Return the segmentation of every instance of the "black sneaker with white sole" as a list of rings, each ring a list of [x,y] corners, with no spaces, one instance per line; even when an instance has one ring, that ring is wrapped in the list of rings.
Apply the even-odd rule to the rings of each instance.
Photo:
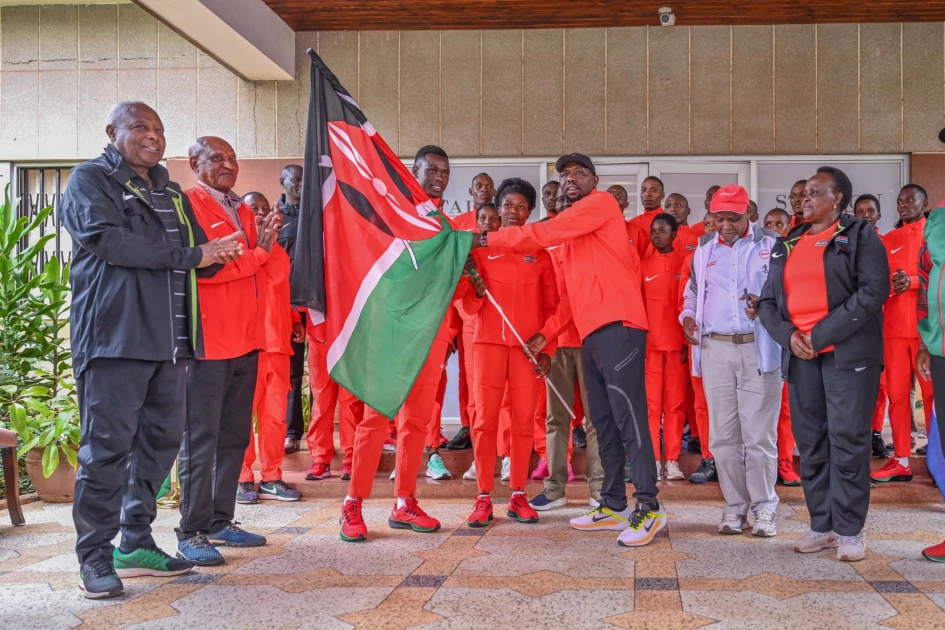
[[[79,587],[85,597],[91,599],[100,599],[117,597],[123,595],[123,583],[117,574],[110,558],[100,551],[89,560],[80,565],[80,576],[81,582]]]

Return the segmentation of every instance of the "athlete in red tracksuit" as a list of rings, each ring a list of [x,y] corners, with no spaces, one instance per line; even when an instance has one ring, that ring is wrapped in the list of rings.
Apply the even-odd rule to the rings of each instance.
[[[543,249],[491,249],[475,255],[480,282],[474,290],[467,290],[464,300],[464,310],[476,313],[476,330],[473,344],[477,417],[472,429],[473,447],[480,495],[468,520],[470,527],[486,527],[493,521],[492,491],[494,484],[499,414],[507,386],[510,411],[510,487],[512,492],[507,511],[508,516],[524,523],[537,523],[538,513],[529,505],[525,491],[529,462],[534,443],[535,412],[542,390],[536,374],[546,375],[552,363],[547,348],[538,357],[538,367],[534,366],[524,354],[521,343],[505,322],[496,306],[482,297],[486,286],[516,331],[526,340],[534,335],[557,309],[558,297],[555,274],[550,255]],[[536,202],[537,192],[529,182],[511,177],[500,184],[496,198],[503,227],[524,226]]]
[[[917,373],[916,368],[919,340],[917,317],[918,271],[919,252],[926,222],[924,214],[928,205],[925,191],[920,187],[909,184],[900,191],[897,201],[897,208],[903,225],[887,234],[884,239],[891,275],[891,293],[884,307],[884,353],[887,393],[889,401],[889,415],[895,454],[882,469],[872,472],[871,479],[880,482],[913,479],[910,464],[913,410],[910,397]],[[918,377],[925,413],[927,427],[931,416],[933,394],[931,381]]]
[[[275,242],[266,265],[265,336],[264,349],[259,352],[257,377],[253,406],[256,416],[259,456],[262,465],[260,493],[255,492],[252,466],[256,459],[256,442],[251,438],[244,456],[237,495],[237,503],[254,503],[259,499],[275,499],[285,501],[298,501],[301,497],[299,492],[286,486],[282,479],[281,465],[284,458],[284,445],[286,430],[285,418],[290,386],[290,359],[293,353],[292,340],[300,341],[304,331],[299,313],[290,305],[289,282],[290,261],[287,252]],[[257,224],[270,213],[270,205],[264,196],[258,193],[249,193],[243,200],[257,216]]]
[[[440,522],[427,515],[419,506],[415,497],[418,472],[423,458],[423,449],[430,427],[439,384],[455,338],[460,331],[460,321],[455,309],[449,308],[436,334],[423,365],[406,400],[394,418],[397,433],[395,488],[397,499],[388,520],[389,527],[427,533],[440,529]],[[342,505],[340,537],[347,542],[366,541],[368,530],[361,513],[363,499],[370,496],[389,425],[389,419],[367,406],[363,420],[356,430],[351,475],[347,496]],[[430,145],[421,148],[416,155],[412,173],[429,198],[439,209],[442,205],[442,196],[449,182],[449,158],[443,149]]]
[[[355,430],[364,418],[365,405],[344,388],[339,385],[328,375],[326,334],[324,321],[314,326],[309,316],[307,327],[309,378],[312,394],[312,402],[309,427],[306,439],[313,462],[306,475],[307,480],[323,479],[330,476],[330,464],[335,452],[333,439],[335,410],[339,405],[339,440],[344,454],[341,471],[343,480],[349,480],[351,476]]]
[[[793,458],[795,447],[795,441],[792,430],[787,381],[782,387],[782,398],[777,429],[778,463],[777,481],[788,486],[801,486],[801,479],[794,469],[793,464]],[[773,231],[783,238],[792,230],[791,216],[786,210],[774,209],[767,213],[763,220],[764,228]]]
[[[651,436],[658,436],[662,420],[667,479],[680,480],[684,479],[678,465],[686,406],[686,366],[688,354],[678,319],[678,300],[684,255],[673,248],[677,229],[675,220],[670,214],[658,214],[650,223],[652,248],[649,255],[641,261],[643,284],[643,298],[650,327],[646,344],[646,384],[648,415]],[[655,457],[658,469],[660,458],[660,442],[654,438],[653,443]]]

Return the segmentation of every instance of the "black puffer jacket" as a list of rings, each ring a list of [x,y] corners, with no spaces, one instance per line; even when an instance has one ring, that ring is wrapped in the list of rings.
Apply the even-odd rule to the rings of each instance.
[[[71,344],[74,373],[78,377],[90,361],[96,358],[123,358],[156,361],[173,360],[175,356],[174,324],[172,315],[171,274],[173,270],[190,270],[186,284],[186,296],[189,345],[196,358],[204,356],[195,269],[203,257],[199,247],[208,240],[197,222],[187,197],[169,177],[167,170],[159,164],[148,173],[154,190],[164,190],[174,202],[183,248],[168,243],[163,222],[151,205],[146,183],[127,165],[114,147],[108,146],[104,154],[73,169],[62,199],[60,213],[64,224],[73,239],[73,257],[70,278],[73,293],[71,311]],[[213,275],[220,266],[212,266],[200,270],[200,276]]]
[[[831,240],[824,252],[824,268],[827,293],[828,313],[811,331],[811,341],[816,351],[833,346],[837,368],[846,369],[883,365],[883,307],[890,290],[890,273],[884,246],[870,223],[847,215],[842,215],[834,234],[822,234]],[[792,229],[788,236],[779,239],[771,254],[771,267],[758,304],[758,311],[762,324],[771,336],[782,348],[782,375],[789,380],[790,338],[797,327],[793,324],[788,310],[784,281],[785,264],[798,239],[810,229],[810,224],[804,223]]]

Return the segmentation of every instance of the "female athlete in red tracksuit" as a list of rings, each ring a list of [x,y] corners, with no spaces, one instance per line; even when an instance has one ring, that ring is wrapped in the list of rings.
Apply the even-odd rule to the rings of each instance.
[[[656,216],[651,222],[651,236],[652,248],[640,264],[644,276],[643,297],[650,329],[647,338],[646,361],[646,385],[648,413],[651,436],[658,436],[662,419],[667,479],[680,480],[684,478],[678,467],[683,427],[686,413],[688,348],[683,339],[682,328],[678,321],[678,294],[685,255],[673,247],[677,231],[677,223],[671,215],[663,213]],[[660,442],[653,438],[655,458],[658,468],[660,459]]]
[[[534,443],[534,415],[541,389],[536,373],[545,374],[550,367],[549,348],[539,355],[539,366],[535,367],[524,354],[519,341],[505,323],[496,306],[482,298],[484,287],[478,286],[475,291],[469,290],[464,297],[464,310],[476,314],[474,344],[474,388],[477,415],[471,431],[480,494],[467,523],[472,527],[486,527],[494,520],[491,494],[494,484],[499,414],[505,391],[508,385],[511,416],[510,456],[511,460],[510,488],[514,491],[508,505],[508,516],[521,522],[536,523],[539,515],[529,505],[525,490],[530,457]],[[490,249],[475,255],[479,275],[518,333],[525,339],[536,333],[557,308],[558,302],[555,273],[550,256],[545,250]],[[501,182],[496,198],[503,227],[524,225],[536,202],[536,190],[527,182],[516,177]]]

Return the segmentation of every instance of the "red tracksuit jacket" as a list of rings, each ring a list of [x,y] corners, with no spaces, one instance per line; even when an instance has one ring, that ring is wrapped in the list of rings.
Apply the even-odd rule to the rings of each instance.
[[[490,248],[475,251],[478,272],[486,281],[489,291],[524,341],[540,330],[544,324],[558,309],[559,300],[554,269],[549,253],[541,249],[527,250]],[[475,315],[474,343],[486,343],[517,347],[521,345],[504,321],[496,308],[486,298],[478,298],[470,286],[464,291],[463,306],[464,310]],[[543,352],[552,356],[557,346],[557,338],[549,339]]]
[[[682,326],[678,323],[680,286],[685,258],[682,253],[675,250],[667,255],[655,252],[643,260],[641,264],[644,278],[643,287],[643,296],[650,328],[647,337],[647,349],[655,351],[679,351],[684,345]]]
[[[243,256],[227,264],[213,277],[197,278],[206,353],[204,359],[215,360],[236,358],[254,350],[264,350],[266,346],[266,303],[268,279],[265,267],[271,257],[270,253],[256,247],[257,237],[255,216],[245,203],[238,210],[238,216],[248,241]],[[238,230],[222,207],[201,185],[185,191],[191,202],[197,219],[209,240],[230,235]]]
[[[898,295],[891,290],[890,295],[884,306],[884,338],[918,339],[917,300],[919,284],[918,273],[919,250],[922,243],[926,219],[922,218],[914,223],[905,225],[886,234],[883,240],[888,255],[890,274],[901,268],[910,276],[911,282],[910,289]]]

